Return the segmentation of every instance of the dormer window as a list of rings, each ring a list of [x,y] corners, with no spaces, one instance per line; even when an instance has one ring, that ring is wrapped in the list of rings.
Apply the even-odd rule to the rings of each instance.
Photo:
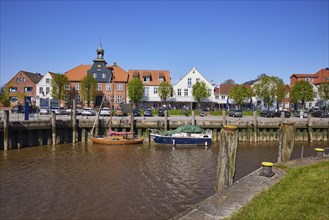
[[[159,79],[160,83],[165,81],[165,78],[163,77],[159,77]]]
[[[144,82],[150,82],[150,77],[146,76],[148,77],[144,77]]]
[[[97,78],[97,73],[93,73],[93,77],[96,78]]]
[[[102,73],[102,77],[103,79],[106,78],[106,74],[104,73]]]

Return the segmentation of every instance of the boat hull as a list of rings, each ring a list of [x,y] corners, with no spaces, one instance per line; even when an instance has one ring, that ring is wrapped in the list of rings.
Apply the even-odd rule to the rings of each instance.
[[[125,145],[138,144],[142,143],[144,139],[140,138],[129,139],[113,137],[99,138],[95,138],[93,137],[89,139],[95,144],[113,145]]]
[[[152,135],[154,142],[160,144],[180,145],[211,145],[212,143],[212,139],[208,137],[199,138],[189,137],[178,137],[166,136],[156,135]]]

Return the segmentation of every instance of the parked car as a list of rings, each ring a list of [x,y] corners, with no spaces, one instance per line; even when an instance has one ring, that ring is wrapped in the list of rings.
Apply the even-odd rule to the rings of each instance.
[[[147,117],[152,117],[153,116],[152,111],[152,109],[148,108],[144,110],[144,116]]]
[[[314,111],[312,114],[313,117],[328,118],[329,117],[329,113],[327,111],[321,110],[316,110],[318,111]]]
[[[165,113],[166,109],[161,108],[160,110],[159,108],[158,115],[160,117],[164,117],[165,115]],[[167,116],[169,116],[168,112],[167,111]]]
[[[39,113],[41,115],[46,115],[50,113],[48,107],[41,107]]]
[[[105,107],[101,109],[100,114],[102,116],[110,116],[111,114],[111,110],[109,108]]]
[[[136,116],[141,116],[140,111],[140,109],[136,108],[133,110],[133,115]]]
[[[87,107],[85,108],[84,108],[81,114],[84,116],[92,116],[96,115],[96,113],[95,109]]]
[[[300,118],[301,117],[300,113],[301,115],[301,111],[295,111],[294,113],[294,117],[296,117]],[[305,118],[309,117],[308,116],[308,112],[303,112],[303,113],[302,117]]]
[[[289,111],[287,111],[283,110],[285,111],[278,111],[274,112],[274,116],[277,117],[281,117],[281,113],[284,112],[285,118],[289,118],[291,115]]]
[[[228,116],[235,117],[242,117],[242,110],[230,110]]]
[[[274,117],[274,112],[269,110],[263,110],[265,111],[261,111],[260,114],[261,117]]]
[[[69,109],[66,109],[64,114],[69,115],[73,114],[72,113],[72,108],[67,108]],[[81,115],[81,114],[83,110],[82,108],[76,108],[76,113],[77,115]]]
[[[61,115],[65,114],[65,109],[62,107],[53,107],[52,109],[51,107],[51,111],[55,112],[56,115]]]

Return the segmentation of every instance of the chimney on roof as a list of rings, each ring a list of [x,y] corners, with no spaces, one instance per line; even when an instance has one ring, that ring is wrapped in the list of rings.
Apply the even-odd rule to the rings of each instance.
[[[113,62],[113,67],[117,67],[117,62]]]

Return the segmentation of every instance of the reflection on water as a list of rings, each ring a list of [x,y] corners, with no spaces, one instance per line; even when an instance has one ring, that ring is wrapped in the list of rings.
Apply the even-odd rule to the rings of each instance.
[[[173,151],[171,147],[157,145],[119,146],[87,145],[80,144],[73,146],[68,144],[54,147],[48,146],[19,149],[1,153],[0,157],[1,191],[0,197],[1,201],[0,219],[167,219],[210,196],[215,193],[216,172],[218,152],[218,146],[213,146],[207,150],[201,147],[189,148],[177,148]],[[266,143],[254,145],[249,143],[241,143],[238,148],[236,180],[259,168],[262,161],[268,161],[277,162],[277,143]],[[312,144],[312,148],[306,143],[297,144],[294,150],[293,158],[300,158],[302,145],[304,145],[304,156],[314,156],[314,147],[328,145],[324,142]]]

